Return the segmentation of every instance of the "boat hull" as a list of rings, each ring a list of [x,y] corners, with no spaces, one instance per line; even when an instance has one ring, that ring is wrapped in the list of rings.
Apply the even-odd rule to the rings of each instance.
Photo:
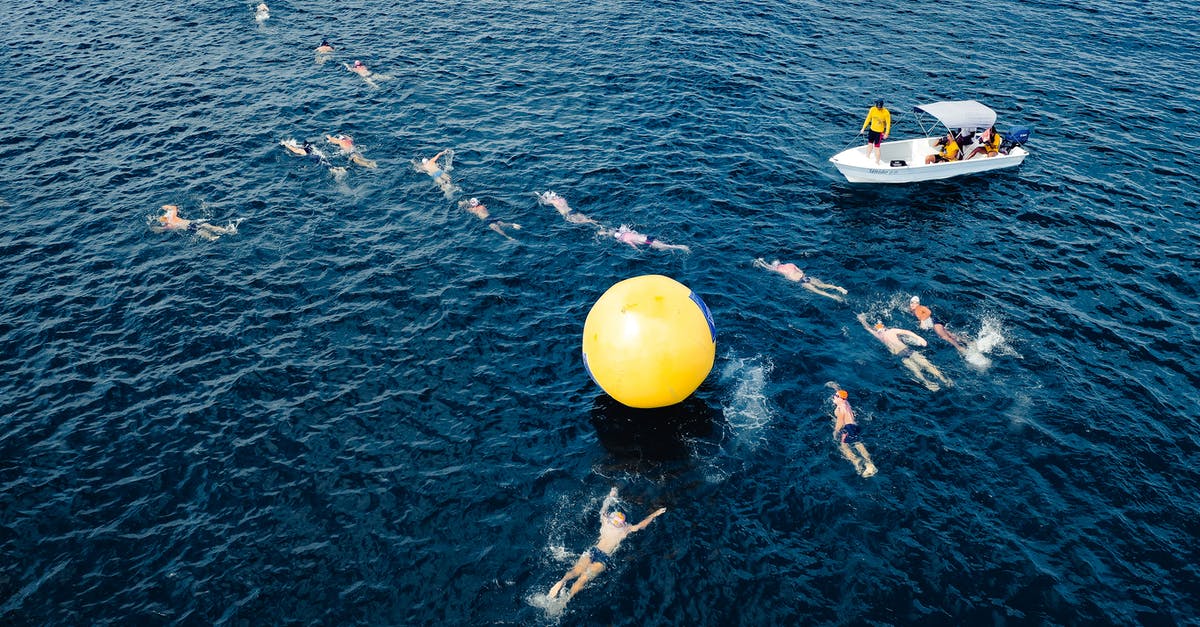
[[[943,179],[1018,166],[1029,153],[1021,147],[1014,147],[1009,154],[990,157],[980,155],[964,161],[945,162],[925,165],[925,157],[935,152],[930,138],[882,143],[880,164],[866,157],[866,150],[864,146],[848,149],[829,159],[848,181],[854,183],[907,183]],[[904,161],[906,165],[893,167],[888,164],[894,161]],[[973,145],[966,150],[967,155],[974,149]]]

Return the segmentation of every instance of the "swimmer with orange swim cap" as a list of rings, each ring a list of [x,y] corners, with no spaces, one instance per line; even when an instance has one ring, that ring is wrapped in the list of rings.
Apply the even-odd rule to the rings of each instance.
[[[571,598],[592,579],[606,569],[613,554],[625,537],[644,528],[657,517],[666,512],[666,508],[660,508],[635,525],[628,524],[623,513],[619,511],[610,511],[617,498],[617,488],[613,487],[603,502],[600,513],[601,528],[598,542],[581,555],[571,570],[566,573],[549,591],[548,596],[552,599],[558,597],[569,580],[575,578],[575,582],[567,593],[567,601]]]
[[[885,327],[882,322],[878,322],[873,326],[866,321],[866,314],[860,313],[857,318],[864,328],[884,344],[891,353],[901,358],[902,362],[927,389],[938,392],[940,385],[924,376],[924,372],[928,372],[948,386],[954,384],[942,372],[920,353],[912,349],[909,345],[924,347],[928,344],[925,339],[913,332],[903,329]]]
[[[961,353],[966,353],[967,349],[962,343],[960,338],[947,330],[941,321],[936,318],[928,307],[921,305],[919,297],[914,296],[910,299],[909,308],[910,310],[918,320],[920,328],[928,330],[933,329],[937,335],[953,346]]]
[[[843,456],[852,463],[858,473],[865,478],[875,475],[878,471],[861,439],[861,429],[855,419],[854,413],[848,401],[848,391],[839,388],[830,399],[834,406],[835,423],[834,428],[834,437]]]

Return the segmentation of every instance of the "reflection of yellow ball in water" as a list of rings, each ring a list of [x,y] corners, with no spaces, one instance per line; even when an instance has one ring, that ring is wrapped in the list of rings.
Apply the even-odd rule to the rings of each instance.
[[[699,387],[711,370],[715,355],[715,329],[708,307],[689,288],[666,276],[646,275],[625,280],[613,285],[594,304],[585,321],[582,347],[585,366],[593,380],[607,393],[619,402],[634,408],[663,407],[681,402]]]

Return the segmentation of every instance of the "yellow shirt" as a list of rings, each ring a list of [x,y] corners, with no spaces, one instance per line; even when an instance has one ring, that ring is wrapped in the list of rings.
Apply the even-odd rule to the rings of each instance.
[[[959,146],[956,141],[951,140],[941,148],[940,155],[950,161],[957,160],[958,154],[960,150]]]
[[[998,151],[1003,139],[999,132],[993,132],[991,139],[985,144],[986,151],[990,153]]]
[[[872,106],[868,113],[861,130],[866,130],[869,124],[871,130],[877,132],[881,132],[886,135],[890,133],[890,124],[891,126],[890,112],[885,108],[879,108]]]

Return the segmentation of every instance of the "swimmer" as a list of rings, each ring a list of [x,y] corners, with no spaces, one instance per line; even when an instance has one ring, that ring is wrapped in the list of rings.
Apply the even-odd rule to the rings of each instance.
[[[930,362],[920,353],[913,350],[908,344],[924,347],[928,344],[923,338],[913,332],[903,329],[885,327],[882,322],[877,322],[873,327],[866,321],[866,314],[860,313],[857,318],[865,329],[882,342],[889,350],[893,354],[901,357],[903,363],[930,391],[938,391],[940,387],[937,382],[927,379],[922,372],[927,371],[948,386],[953,385],[952,381],[945,377],[941,371]]]
[[[552,191],[547,191],[536,195],[540,204],[553,206],[566,221],[577,224],[594,224],[599,225],[599,223],[589,218],[585,215],[569,207],[567,201],[561,196]]]
[[[840,387],[830,399],[834,406],[835,421],[833,434],[843,456],[852,463],[858,473],[865,479],[874,475],[878,472],[865,446],[861,441],[861,429],[855,419],[854,413],[848,401],[848,392]]]
[[[332,135],[326,135],[326,141],[338,146],[343,154],[347,155],[350,161],[360,166],[373,169],[378,167],[376,162],[366,158],[356,147],[352,138],[344,134]]]
[[[448,198],[453,195],[456,190],[447,171],[452,168],[451,164],[453,155],[453,150],[447,149],[438,153],[431,158],[422,159],[418,165],[418,169],[430,176]],[[438,164],[438,160],[444,156],[447,156],[447,164],[443,170]]]
[[[179,217],[179,208],[174,205],[163,205],[164,214],[157,219],[158,224],[151,226],[151,230],[159,233],[169,231],[190,231],[210,241],[216,240],[220,235],[237,234],[237,224],[231,222],[225,227],[216,226],[203,220],[190,220]]]
[[[296,155],[308,157],[323,164],[328,164],[326,155],[310,142],[306,140],[299,142],[293,139],[289,138],[280,142],[288,151]]]
[[[516,241],[504,231],[503,227],[507,226],[517,230],[521,230],[521,225],[514,223],[504,222],[496,218],[491,218],[486,206],[476,198],[470,198],[459,203],[460,208],[471,213],[480,219],[485,221],[490,228],[501,235],[510,240]]]
[[[334,47],[329,43],[327,39],[322,39],[321,44],[314,50],[318,54],[329,54],[335,51]]]
[[[255,13],[255,19],[260,23],[264,21],[269,18],[269,10],[268,6],[264,3],[260,3],[256,8]]]
[[[921,305],[919,297],[914,296],[910,299],[909,308],[918,320],[920,328],[928,330],[933,329],[937,335],[956,348],[960,353],[965,355],[967,351],[960,338],[947,330],[943,324],[937,317],[933,316],[931,311],[928,307]]]
[[[391,79],[391,76],[378,74],[369,70],[361,60],[356,60],[351,64],[342,63],[346,69],[359,75],[368,86],[372,88],[378,88],[377,80]]]
[[[364,78],[371,78],[372,73],[361,60],[354,60],[352,64],[343,63],[343,65],[346,69],[355,73]]]
[[[602,229],[597,233],[602,236],[611,236],[619,241],[627,244],[636,249],[641,245],[649,245],[652,249],[665,250],[672,249],[681,250],[685,252],[690,252],[690,249],[685,245],[673,245],[662,242],[652,237],[647,236],[629,228],[625,225],[621,225],[618,229],[613,230],[609,229]]]
[[[288,138],[279,143],[292,153],[299,156],[305,156],[319,164],[328,168],[330,173],[336,178],[340,180],[346,173],[346,168],[342,166],[333,166],[329,161],[327,156],[309,141],[298,142],[294,139]]]
[[[808,276],[793,263],[781,264],[777,259],[768,264],[761,258],[756,258],[753,262],[755,266],[777,272],[792,281],[798,282],[806,289],[812,292],[835,300],[839,302],[844,302],[844,297],[823,290],[835,290],[847,295],[847,290],[841,287],[823,282],[818,279]]]
[[[591,580],[606,569],[613,554],[623,540],[630,534],[644,528],[657,517],[666,512],[666,508],[660,508],[635,525],[628,524],[623,513],[619,511],[609,512],[617,497],[617,490],[614,486],[603,502],[600,513],[601,526],[599,539],[595,545],[583,553],[573,567],[550,589],[548,596],[553,599],[557,597],[570,579],[577,578],[567,594],[567,601],[571,598]]]

